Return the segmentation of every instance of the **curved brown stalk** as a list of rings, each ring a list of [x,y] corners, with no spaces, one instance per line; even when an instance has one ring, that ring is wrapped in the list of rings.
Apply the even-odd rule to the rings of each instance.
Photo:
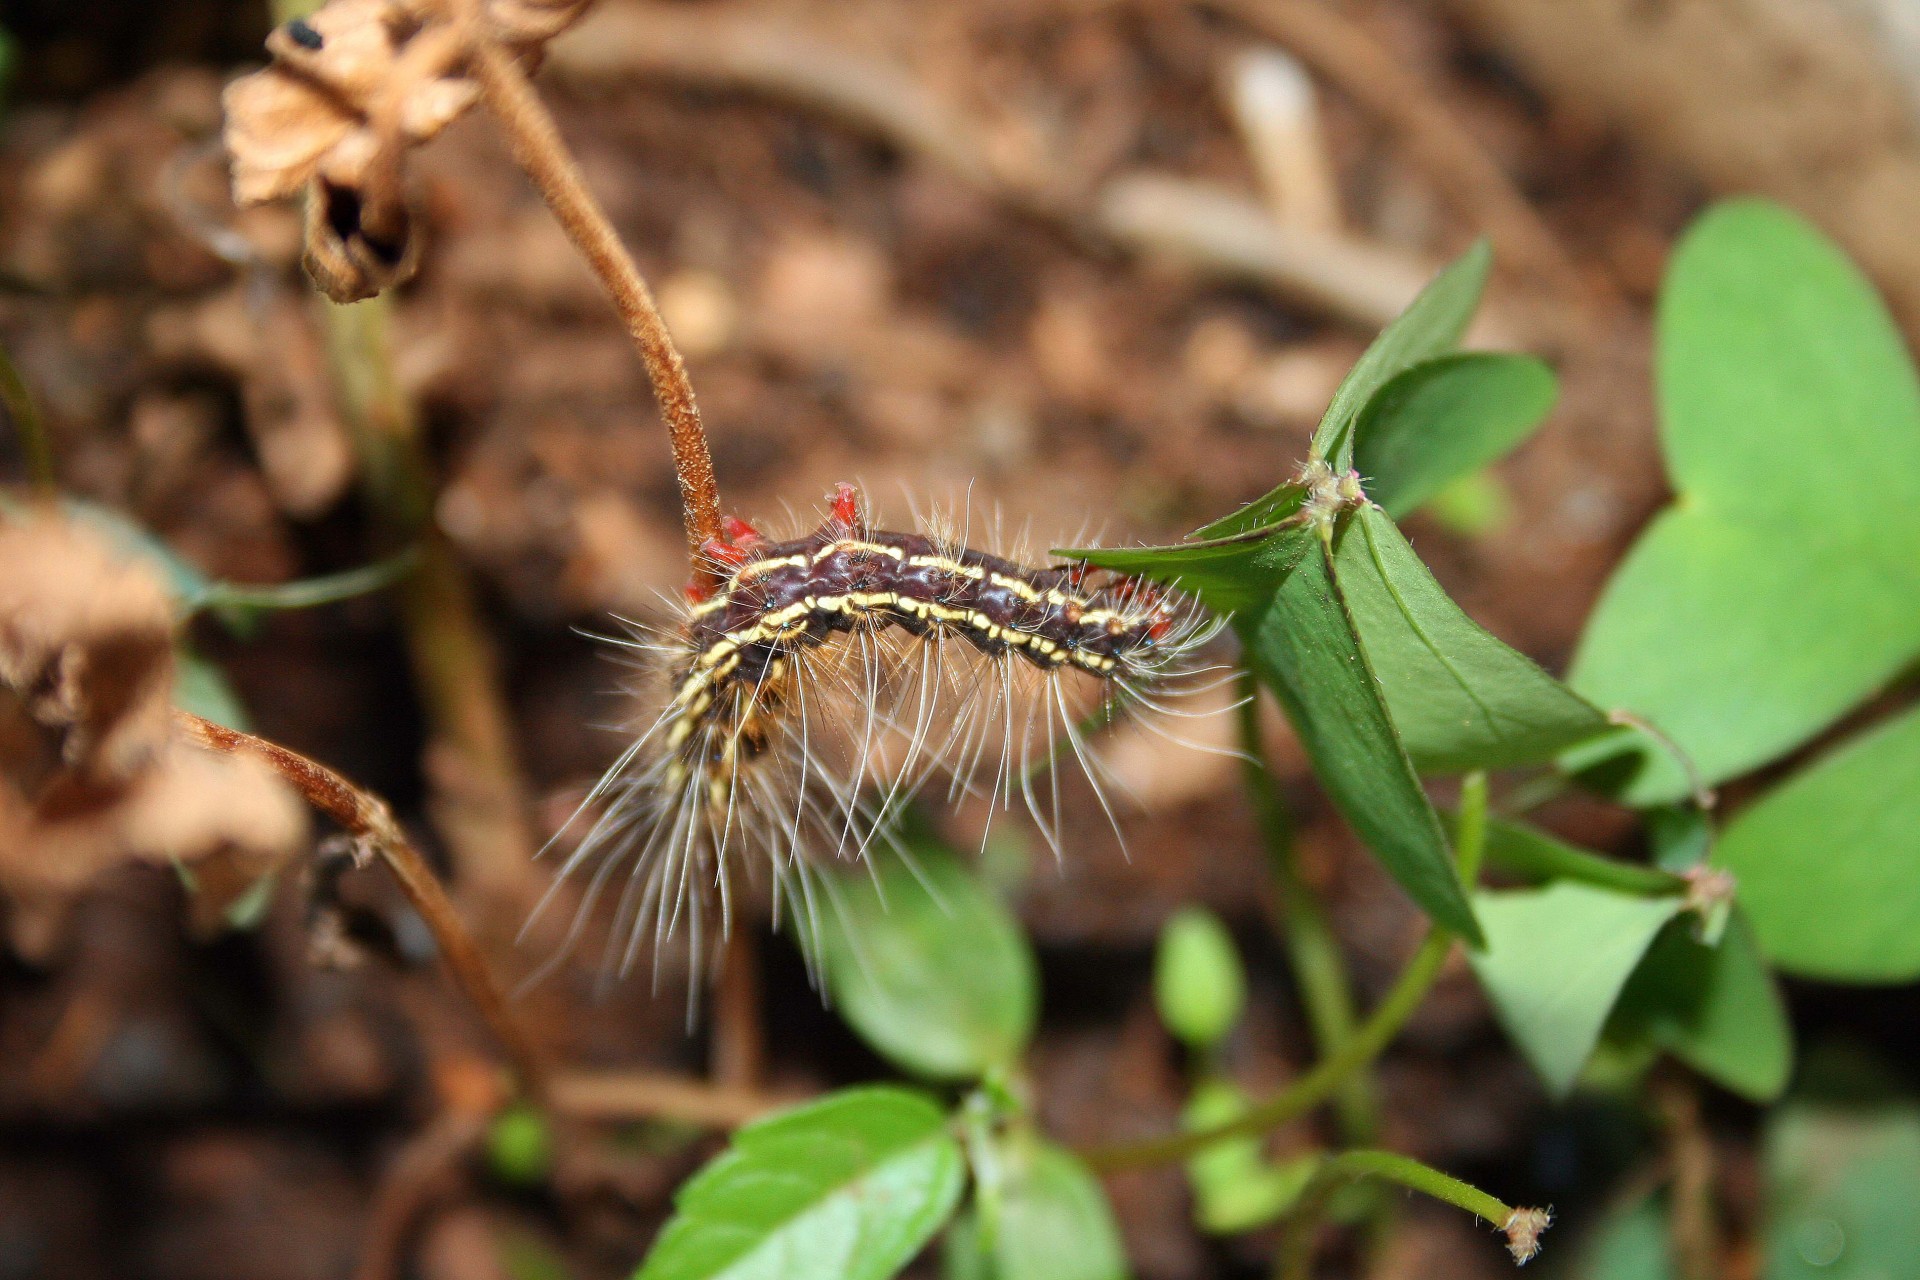
[[[548,1074],[543,1055],[511,1012],[482,954],[428,863],[409,841],[385,802],[327,767],[285,747],[176,709],[175,721],[182,734],[201,747],[223,753],[247,752],[271,767],[305,799],[362,842],[385,863],[432,934],[448,968],[506,1052],[523,1094],[543,1105],[548,1095]]]

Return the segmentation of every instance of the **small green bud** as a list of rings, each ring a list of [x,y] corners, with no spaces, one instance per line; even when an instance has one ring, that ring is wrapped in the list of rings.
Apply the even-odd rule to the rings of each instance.
[[[1161,1019],[1173,1034],[1195,1049],[1211,1048],[1225,1037],[1240,1014],[1245,999],[1245,980],[1241,962],[1230,934],[1218,918],[1204,908],[1188,907],[1175,914],[1161,931],[1155,963],[1155,999]]]
[[[546,1181],[552,1168],[552,1135],[544,1117],[533,1108],[515,1105],[501,1111],[494,1119],[488,1131],[486,1147],[489,1168],[499,1180],[510,1185],[526,1187],[538,1186]]]

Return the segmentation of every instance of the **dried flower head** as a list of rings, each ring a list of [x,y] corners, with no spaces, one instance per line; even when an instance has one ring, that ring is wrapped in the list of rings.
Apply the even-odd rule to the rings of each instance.
[[[103,871],[127,861],[204,863],[209,881],[241,889],[294,850],[304,832],[304,812],[281,782],[257,762],[214,755],[177,740],[172,729],[172,605],[160,583],[143,566],[118,558],[98,535],[51,514],[0,521],[0,886],[16,951],[39,958],[52,948],[72,900]]]
[[[304,264],[317,285],[336,302],[363,299],[407,278],[419,252],[404,187],[406,152],[436,135],[475,101],[479,90],[462,72],[466,51],[462,32],[432,0],[332,0],[311,15],[278,27],[267,40],[270,66],[233,82],[224,94],[226,145],[231,156],[235,200],[242,205],[287,197],[305,188],[308,196]],[[541,45],[577,18],[589,0],[490,0],[480,11],[492,34],[525,60],[537,57]]]

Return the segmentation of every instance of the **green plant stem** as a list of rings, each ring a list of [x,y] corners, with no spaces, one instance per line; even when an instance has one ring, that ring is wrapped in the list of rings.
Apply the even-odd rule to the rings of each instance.
[[[1250,669],[1240,669],[1239,730],[1245,756],[1244,777],[1278,891],[1283,941],[1319,1056],[1325,1059],[1339,1052],[1353,1036],[1357,1019],[1348,972],[1322,903],[1301,874],[1291,815],[1274,777],[1260,729],[1259,685]],[[1364,1067],[1343,1084],[1335,1099],[1342,1135],[1350,1142],[1367,1142],[1377,1129],[1377,1113],[1369,1076]]]
[[[350,599],[373,592],[399,581],[415,568],[419,558],[417,551],[410,549],[371,564],[340,572],[271,585],[256,586],[220,581],[211,582],[196,596],[183,602],[185,610],[285,610],[306,608]]]
[[[398,380],[392,355],[390,299],[383,295],[359,303],[326,306],[329,357],[361,462],[366,496],[389,538],[416,546],[417,563],[399,591],[400,612],[416,684],[437,753],[430,757],[434,820],[456,862],[463,889],[476,895],[492,925],[516,927],[526,902],[535,846],[495,649],[482,623],[465,568],[432,521],[435,488],[421,444],[417,410]]]
[[[1140,1142],[1094,1148],[1083,1153],[1089,1166],[1104,1172],[1141,1168],[1180,1161],[1219,1141],[1243,1135],[1260,1134],[1296,1118],[1333,1097],[1355,1072],[1365,1067],[1386,1047],[1423,1001],[1457,939],[1450,932],[1436,925],[1430,931],[1388,994],[1340,1050],[1283,1091],[1254,1106],[1237,1119],[1214,1127]],[[1477,878],[1484,845],[1487,788],[1484,774],[1474,773],[1463,782],[1456,849],[1457,868],[1463,885],[1472,886]]]
[[[1330,1156],[1318,1166],[1289,1222],[1277,1261],[1276,1280],[1310,1280],[1314,1236],[1326,1203],[1341,1185],[1366,1177],[1385,1179],[1460,1208],[1504,1230],[1514,1214],[1513,1207],[1474,1187],[1404,1155],[1386,1151],[1359,1149]]]

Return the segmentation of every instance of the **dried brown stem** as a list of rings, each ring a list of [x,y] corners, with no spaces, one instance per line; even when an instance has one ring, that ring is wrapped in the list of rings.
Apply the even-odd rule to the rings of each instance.
[[[247,752],[269,765],[310,802],[381,857],[431,932],[450,971],[504,1049],[524,1094],[537,1103],[544,1103],[550,1089],[543,1056],[511,1012],[483,956],[428,863],[411,844],[385,802],[325,766],[278,744],[222,726],[190,713],[175,710],[176,725],[189,740],[205,748],[224,753]]]
[[[725,948],[715,999],[715,1016],[711,1034],[709,1072],[716,1083],[722,1087],[750,1089],[757,1085],[764,1071],[765,1049],[761,1021],[760,957],[757,941],[753,933],[743,929],[734,931]]]
[[[1396,131],[1416,161],[1424,165],[1487,233],[1505,260],[1571,296],[1578,296],[1581,278],[1565,249],[1496,163],[1423,84],[1359,26],[1320,0],[1201,0],[1206,6],[1224,13],[1288,49],[1339,86],[1340,90]]]
[[[1693,1080],[1677,1071],[1662,1073],[1654,1082],[1653,1099],[1665,1130],[1665,1142],[1672,1171],[1669,1223],[1676,1269],[1682,1280],[1717,1280],[1721,1273],[1721,1235],[1715,1204],[1716,1156],[1701,1116],[1697,1088]]]
[[[449,1110],[408,1141],[384,1175],[371,1210],[360,1263],[354,1271],[353,1280],[396,1280],[403,1275],[407,1244],[433,1204],[448,1193],[456,1178],[462,1161],[479,1146],[486,1133],[487,1116],[460,1110]]]
[[[660,1118],[719,1128],[734,1128],[801,1099],[737,1087],[717,1086],[696,1079],[650,1072],[602,1072],[568,1071],[557,1074],[550,1085],[553,1110],[574,1120],[607,1122]]]
[[[642,275],[590,191],[548,112],[517,63],[487,32],[475,0],[457,0],[454,10],[467,31],[471,49],[470,69],[488,106],[500,122],[515,157],[591,269],[601,281],[640,351],[667,426],[683,505],[683,516],[696,576],[707,572],[701,546],[721,533],[717,484],[700,415],[684,364]]]
[[[556,72],[588,81],[643,76],[759,93],[831,116],[953,174],[995,200],[1084,236],[1148,256],[1184,262],[1206,274],[1253,281],[1283,296],[1367,327],[1380,327],[1401,313],[1439,264],[1355,237],[1307,233],[1267,217],[1261,205],[1214,186],[1146,173],[1120,174],[1100,183],[990,156],[978,125],[903,69],[832,42],[793,23],[735,5],[672,6],[655,3],[605,3],[580,29],[555,41],[549,51]]]

